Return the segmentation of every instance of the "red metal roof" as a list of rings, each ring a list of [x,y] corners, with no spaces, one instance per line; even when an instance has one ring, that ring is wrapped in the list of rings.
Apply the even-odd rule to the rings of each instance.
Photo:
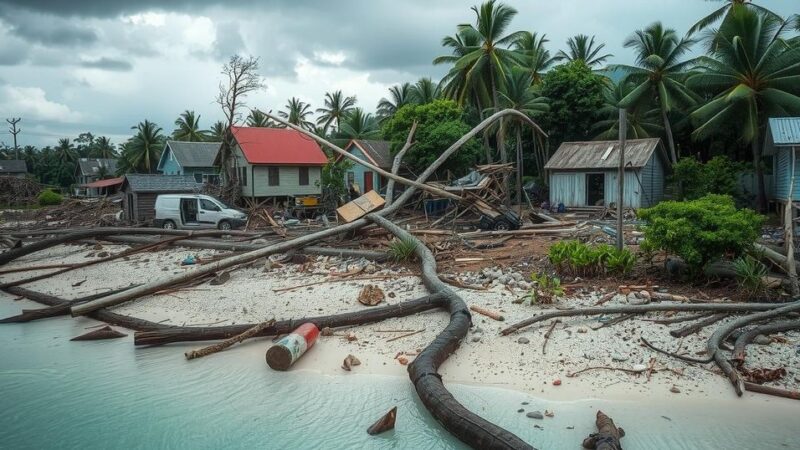
[[[252,164],[295,165],[320,166],[327,163],[327,158],[316,141],[292,129],[257,127],[232,127],[232,132],[244,155],[248,162]]]
[[[80,185],[80,187],[93,188],[100,188],[123,184],[123,177],[118,178],[104,179],[85,184]]]

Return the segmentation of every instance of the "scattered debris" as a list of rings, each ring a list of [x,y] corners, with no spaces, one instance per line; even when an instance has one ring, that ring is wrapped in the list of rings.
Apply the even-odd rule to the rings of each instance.
[[[596,426],[599,433],[593,433],[583,441],[582,446],[587,449],[606,450],[620,450],[622,447],[619,439],[625,436],[625,432],[621,427],[617,427],[612,419],[598,409],[596,417]]]
[[[72,337],[71,341],[80,341],[99,340],[112,339],[126,337],[127,335],[113,329],[109,326],[104,326],[104,327],[84,334],[73,338]]]
[[[385,294],[381,288],[375,285],[370,284],[364,287],[360,292],[357,298],[358,302],[366,306],[375,306],[382,302],[385,298]]]
[[[392,429],[395,427],[395,424],[397,412],[397,407],[395,406],[387,413],[367,429],[368,434],[373,435],[379,434]]]
[[[352,366],[357,366],[361,364],[360,360],[352,354],[348,354],[348,355],[344,360],[341,368],[347,371],[351,371]]]

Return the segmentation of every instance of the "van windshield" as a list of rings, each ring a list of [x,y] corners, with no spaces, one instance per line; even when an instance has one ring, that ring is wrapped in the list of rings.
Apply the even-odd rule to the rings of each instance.
[[[226,209],[234,209],[221,200],[215,197],[212,197],[214,202],[216,202],[221,208]]]

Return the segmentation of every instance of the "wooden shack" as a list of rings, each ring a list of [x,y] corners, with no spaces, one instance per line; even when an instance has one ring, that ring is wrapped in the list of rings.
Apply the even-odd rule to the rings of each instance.
[[[164,194],[199,193],[203,185],[197,183],[193,175],[170,175],[148,174],[126,174],[121,187],[123,214],[124,219],[133,223],[149,223],[155,218],[155,203],[157,195]]]
[[[617,201],[619,152],[619,141],[591,141],[587,142],[563,142],[545,166],[549,181],[550,203],[556,205],[562,203],[567,207],[608,206]],[[625,167],[623,207],[635,208],[646,207],[654,205],[663,199],[666,174],[670,166],[669,159],[659,138],[627,140],[624,157]]]

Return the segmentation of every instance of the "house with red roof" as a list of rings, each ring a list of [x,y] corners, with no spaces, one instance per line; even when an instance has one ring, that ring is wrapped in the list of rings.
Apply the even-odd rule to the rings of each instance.
[[[234,169],[244,197],[256,198],[275,197],[294,197],[314,195],[321,195],[321,172],[328,159],[317,142],[295,130],[282,128],[250,127],[232,127],[234,142],[230,164]],[[214,164],[220,165],[219,154]]]

